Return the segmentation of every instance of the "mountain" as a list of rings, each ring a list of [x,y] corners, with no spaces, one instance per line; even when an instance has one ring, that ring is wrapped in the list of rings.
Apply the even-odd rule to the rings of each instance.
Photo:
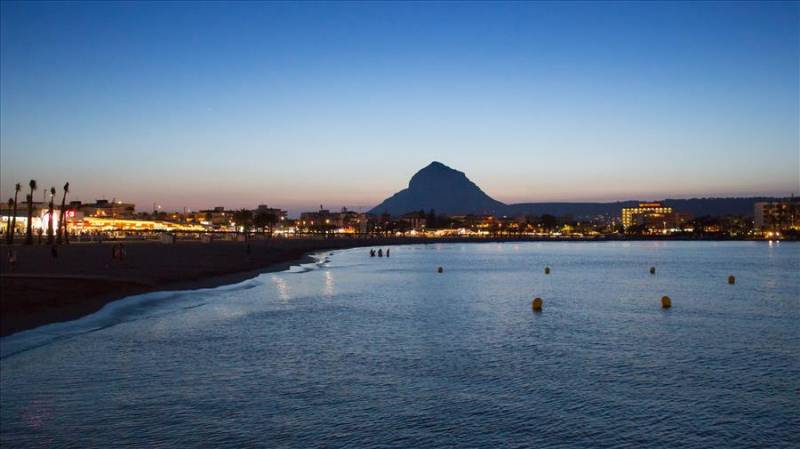
[[[475,184],[467,178],[464,173],[453,169],[439,162],[433,162],[416,173],[411,179],[407,188],[398,192],[368,212],[375,214],[381,214],[386,212],[393,215],[399,215],[409,212],[434,209],[438,213],[451,215],[476,214],[504,214],[506,205],[490,197]]]
[[[462,172],[453,169],[439,162],[433,162],[412,176],[409,187],[393,195],[368,212],[374,214],[380,214],[387,212],[393,215],[399,215],[409,212],[434,209],[437,213],[450,215],[485,214],[512,216],[537,215],[571,216],[576,219],[590,218],[600,215],[619,216],[622,208],[636,206],[640,201],[634,200],[602,203],[574,202],[523,203],[507,205],[488,196]],[[716,216],[735,215],[752,216],[754,203],[764,201],[775,201],[779,198],[765,197],[746,197],[742,198],[711,198],[667,199],[659,201],[677,212],[688,213],[697,217],[707,215]]]

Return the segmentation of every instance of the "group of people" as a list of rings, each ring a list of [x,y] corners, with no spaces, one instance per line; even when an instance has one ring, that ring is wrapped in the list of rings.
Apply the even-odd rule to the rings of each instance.
[[[126,247],[121,243],[112,245],[112,261],[123,262],[127,254]],[[8,256],[8,264],[10,272],[15,272],[18,261],[18,254],[16,250],[10,247],[7,254]],[[51,245],[51,251],[50,251],[52,258],[57,259],[59,254],[57,245]],[[388,250],[387,255],[388,257]]]
[[[375,257],[377,254],[377,257],[383,257],[383,251],[382,249],[378,249],[376,254],[376,250],[372,249],[370,251],[370,257]],[[387,258],[390,257],[390,249],[387,248],[386,253],[385,253]]]
[[[8,266],[10,272],[15,272],[16,270],[18,258],[18,254],[16,250],[12,248],[9,248],[8,253]],[[50,249],[50,253],[53,259],[57,259],[59,254],[57,245],[51,245]]]

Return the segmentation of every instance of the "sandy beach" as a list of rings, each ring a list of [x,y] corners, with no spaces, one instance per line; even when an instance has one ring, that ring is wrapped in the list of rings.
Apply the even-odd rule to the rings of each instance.
[[[0,335],[4,336],[48,323],[71,320],[95,312],[108,302],[128,296],[152,291],[203,288],[238,282],[264,272],[285,270],[292,264],[301,263],[309,252],[380,244],[384,245],[404,243],[403,239],[299,239],[295,240],[254,240],[247,242],[220,241],[211,243],[183,242],[167,245],[156,242],[124,242],[125,256],[122,261],[111,258],[115,242],[70,244],[58,247],[58,256],[54,258],[48,246],[13,246],[18,258],[15,271],[11,272],[8,259],[9,247],[3,246],[0,264]]]

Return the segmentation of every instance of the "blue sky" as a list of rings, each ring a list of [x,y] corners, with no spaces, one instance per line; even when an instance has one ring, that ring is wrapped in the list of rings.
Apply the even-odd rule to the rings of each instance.
[[[564,200],[568,201],[799,193],[800,184],[800,9],[796,3],[443,3],[52,3],[3,3],[0,21],[0,194],[7,199],[15,182],[36,178],[43,187],[70,181],[75,197],[85,201],[100,197],[132,200],[147,210],[154,201],[169,209],[266,204],[297,210],[319,205],[369,207],[405,186],[414,172],[436,159],[465,172],[489,194],[505,202]]]

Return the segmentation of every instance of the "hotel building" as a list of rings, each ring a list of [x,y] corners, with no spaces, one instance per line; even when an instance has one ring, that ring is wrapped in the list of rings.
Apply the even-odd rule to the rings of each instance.
[[[759,202],[754,204],[754,227],[758,230],[769,230],[773,231],[788,230],[800,230],[800,201],[793,198],[787,201],[765,202]]]
[[[651,202],[649,203],[640,203],[638,207],[628,208],[623,208],[621,215],[623,227],[626,228],[633,226],[666,219],[668,215],[672,214],[672,207],[666,207],[657,202]]]

